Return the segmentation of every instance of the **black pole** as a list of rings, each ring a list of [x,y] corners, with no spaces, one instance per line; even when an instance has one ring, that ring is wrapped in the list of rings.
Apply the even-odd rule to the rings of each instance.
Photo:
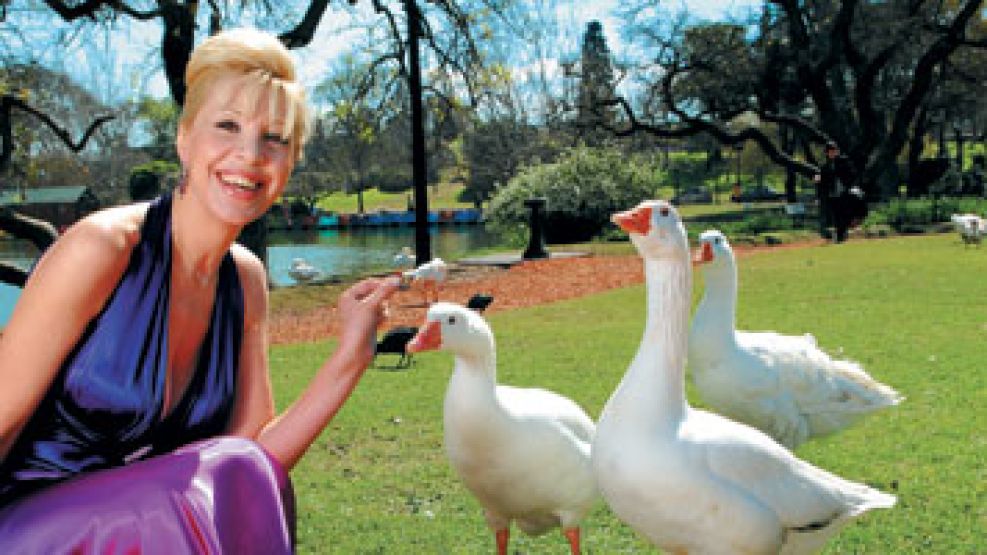
[[[545,248],[544,234],[543,229],[543,213],[547,203],[547,199],[542,197],[525,199],[524,205],[529,208],[530,212],[529,218],[530,230],[529,244],[521,257],[526,260],[533,259],[548,258],[550,255]]]
[[[422,103],[421,70],[419,56],[419,14],[415,0],[403,0],[408,23],[409,75],[409,84],[412,122],[412,151],[415,218],[415,242],[416,262],[420,265],[432,259],[428,229],[427,173]]]

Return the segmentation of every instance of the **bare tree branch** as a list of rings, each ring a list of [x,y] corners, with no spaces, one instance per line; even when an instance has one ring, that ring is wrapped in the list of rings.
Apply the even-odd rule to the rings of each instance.
[[[97,117],[89,126],[78,141],[73,141],[69,132],[53,121],[49,115],[31,106],[21,99],[8,93],[0,97],[0,139],[3,143],[0,149],[0,172],[7,168],[14,149],[11,125],[12,110],[16,108],[33,115],[48,127],[74,152],[78,152],[85,148],[87,142],[102,124],[115,118],[113,115],[105,115]]]
[[[119,0],[87,0],[74,6],[69,6],[62,0],[44,0],[45,4],[53,10],[65,21],[72,21],[76,19],[86,17],[94,19],[97,12],[104,7],[114,9],[136,19],[145,20],[152,19],[162,14],[159,10],[140,11]]]
[[[296,27],[282,34],[278,37],[285,46],[289,48],[299,48],[308,45],[311,41],[329,3],[329,0],[313,0],[310,4],[305,14],[302,19]]]

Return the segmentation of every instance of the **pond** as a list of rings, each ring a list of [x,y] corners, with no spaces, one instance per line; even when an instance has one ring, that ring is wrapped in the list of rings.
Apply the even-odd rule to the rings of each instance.
[[[347,277],[365,275],[390,269],[394,255],[404,246],[415,247],[414,227],[399,227],[369,227],[288,232],[278,231],[269,233],[268,261],[270,282],[276,286],[289,286],[297,284],[287,273],[294,258],[302,258],[326,276]],[[498,237],[480,225],[432,225],[429,230],[433,255],[448,260],[460,257],[473,250],[498,246]],[[33,245],[23,240],[0,240],[0,259],[27,269],[33,263],[38,254]],[[6,323],[5,310],[19,294],[19,288],[0,286],[0,324]]]
[[[288,274],[293,258],[302,258],[326,276],[347,277],[363,275],[391,269],[394,255],[404,246],[415,248],[415,232],[414,227],[374,227],[285,232],[270,232],[269,237],[268,257],[269,279],[274,286],[288,286],[297,284]],[[448,260],[460,257],[473,250],[497,246],[499,238],[481,225],[446,225],[429,227],[432,256]]]

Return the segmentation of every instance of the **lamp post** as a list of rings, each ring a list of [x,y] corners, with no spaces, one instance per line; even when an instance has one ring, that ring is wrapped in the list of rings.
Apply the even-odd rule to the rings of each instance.
[[[422,96],[421,73],[419,54],[419,21],[420,15],[415,0],[404,0],[403,4],[407,19],[409,60],[409,84],[412,126],[412,145],[415,222],[415,243],[416,261],[418,265],[431,261],[430,237],[428,231],[427,167],[422,106]]]

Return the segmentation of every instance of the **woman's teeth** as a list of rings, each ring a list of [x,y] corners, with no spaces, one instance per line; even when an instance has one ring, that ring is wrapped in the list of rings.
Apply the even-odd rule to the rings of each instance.
[[[244,190],[255,190],[259,188],[261,184],[253,182],[246,178],[241,176],[224,176],[222,179],[224,183],[234,186]]]

